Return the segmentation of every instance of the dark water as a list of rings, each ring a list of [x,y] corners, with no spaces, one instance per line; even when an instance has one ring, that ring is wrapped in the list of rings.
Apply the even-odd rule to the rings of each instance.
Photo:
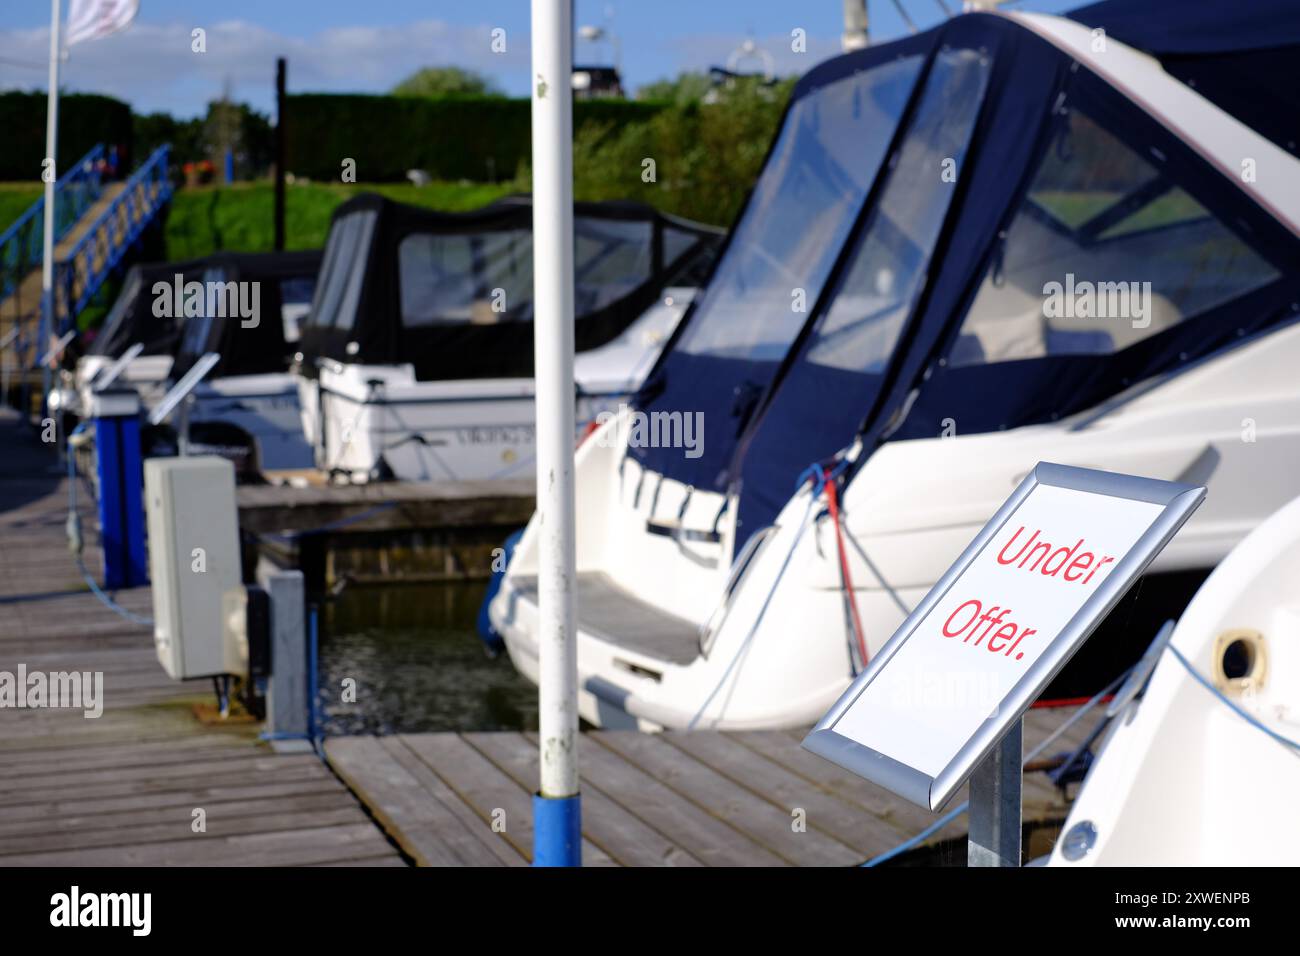
[[[326,734],[356,734],[409,732],[522,730],[536,728],[536,689],[515,671],[506,654],[490,660],[475,630],[475,619],[486,585],[480,582],[348,588],[340,597],[319,601],[320,693],[323,728]],[[348,677],[356,681],[356,703],[343,702],[343,681]]]

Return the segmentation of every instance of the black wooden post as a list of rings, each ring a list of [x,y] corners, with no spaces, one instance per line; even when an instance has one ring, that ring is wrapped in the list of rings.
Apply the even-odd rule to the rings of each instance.
[[[285,186],[286,162],[286,59],[277,57],[276,74],[276,93],[277,121],[275,135],[275,165],[274,202],[274,249],[282,252],[285,248]]]

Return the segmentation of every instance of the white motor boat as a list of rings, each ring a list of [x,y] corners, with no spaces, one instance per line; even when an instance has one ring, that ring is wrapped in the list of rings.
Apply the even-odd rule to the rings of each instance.
[[[582,717],[601,726],[737,729],[812,725],[824,712],[1038,460],[1207,485],[1207,501],[1077,660],[1101,686],[1141,653],[1132,638],[1155,630],[1123,619],[1134,610],[1174,617],[1209,571],[1266,516],[1300,492],[1300,387],[1300,162],[1289,148],[1232,115],[1248,67],[1223,89],[1178,78],[1200,61],[1176,56],[1168,69],[1123,28],[1099,36],[1090,24],[1041,14],[979,13],[959,16],[928,32],[826,61],[800,80],[767,163],[709,281],[629,409],[604,425],[577,453],[577,659]],[[488,613],[521,673],[538,679],[535,520],[519,541]],[[703,444],[678,441],[673,422],[699,420]]]
[[[1292,864],[1300,853],[1300,830],[1294,808],[1300,804],[1300,589],[1300,501],[1299,497],[1256,528],[1220,563],[1188,606],[1166,643],[1157,639],[1147,659],[1155,669],[1140,668],[1116,697],[1111,730],[1088,774],[1048,863],[1053,866],[1280,866]]]
[[[338,207],[332,224],[316,298],[301,334],[299,368],[304,433],[315,447],[317,467],[350,482],[396,477],[410,480],[526,478],[534,472],[531,202],[525,197],[510,198],[470,213],[448,214],[403,205],[374,195],[361,195]],[[639,203],[575,203],[575,270],[577,429],[630,398],[670,337],[722,235],[720,230],[665,215]]]

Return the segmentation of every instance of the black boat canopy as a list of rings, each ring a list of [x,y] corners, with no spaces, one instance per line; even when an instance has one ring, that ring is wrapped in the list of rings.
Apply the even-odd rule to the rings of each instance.
[[[739,543],[774,519],[806,465],[827,460],[861,433],[868,454],[882,441],[991,431],[1053,420],[1092,407],[1134,384],[1177,369],[1296,317],[1300,290],[1300,241],[1246,192],[1104,80],[1010,17],[971,13],[909,38],[838,57],[815,68],[798,83],[763,171],[703,292],[647,379],[635,402],[644,412],[703,412],[704,442],[698,458],[667,447],[635,447],[628,452],[647,468],[694,487],[738,494]]]
[[[182,316],[165,315],[156,317],[153,313],[154,297],[151,290],[158,281],[172,283],[177,274],[187,281],[199,278],[204,267],[205,259],[133,265],[127,272],[120,292],[88,350],[87,354],[116,357],[138,342],[144,345],[144,355],[172,354],[179,340]]]
[[[322,255],[320,250],[260,254],[222,253],[186,261],[135,265],[128,271],[121,291],[91,347],[90,354],[117,356],[137,342],[144,343],[144,355],[172,354],[172,378],[178,378],[206,351],[220,352],[221,360],[211,373],[211,377],[285,371],[292,349],[285,340],[281,309],[287,304],[304,303],[311,299]],[[203,282],[203,295],[194,295],[185,285]]]
[[[320,356],[359,364],[412,364],[420,380],[531,376],[533,356],[532,205],[528,197],[511,197],[472,212],[446,213],[405,205],[374,194],[362,194],[341,205],[334,214],[316,294],[299,346],[306,369]],[[576,347],[580,352],[609,342],[643,313],[669,284],[698,284],[723,236],[722,230],[663,214],[644,204],[625,202],[574,203]]]
[[[219,353],[221,358],[208,377],[216,377],[282,372],[288,368],[294,347],[286,341],[282,315],[285,304],[305,302],[313,296],[322,260],[321,250],[256,254],[220,253],[206,258],[199,281],[204,282],[205,292],[200,314],[185,320],[171,375],[178,380],[206,351]]]

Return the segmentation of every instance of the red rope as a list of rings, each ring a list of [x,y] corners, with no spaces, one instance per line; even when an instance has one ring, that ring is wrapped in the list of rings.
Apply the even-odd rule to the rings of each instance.
[[[824,483],[829,510],[835,529],[843,588],[847,594],[857,646],[860,652],[863,668],[867,665],[869,658],[861,621],[852,582],[848,559],[843,536],[838,505],[836,483],[829,471],[823,470]]]
[[[1031,705],[1031,709],[1045,709],[1080,706],[1091,701],[1091,696],[1069,698],[1046,698],[1037,700]],[[1113,695],[1108,695],[1099,699],[1098,703],[1108,703],[1113,699]]]
[[[586,424],[575,445],[575,451],[582,446],[589,437],[601,426],[597,420],[593,419]]]

